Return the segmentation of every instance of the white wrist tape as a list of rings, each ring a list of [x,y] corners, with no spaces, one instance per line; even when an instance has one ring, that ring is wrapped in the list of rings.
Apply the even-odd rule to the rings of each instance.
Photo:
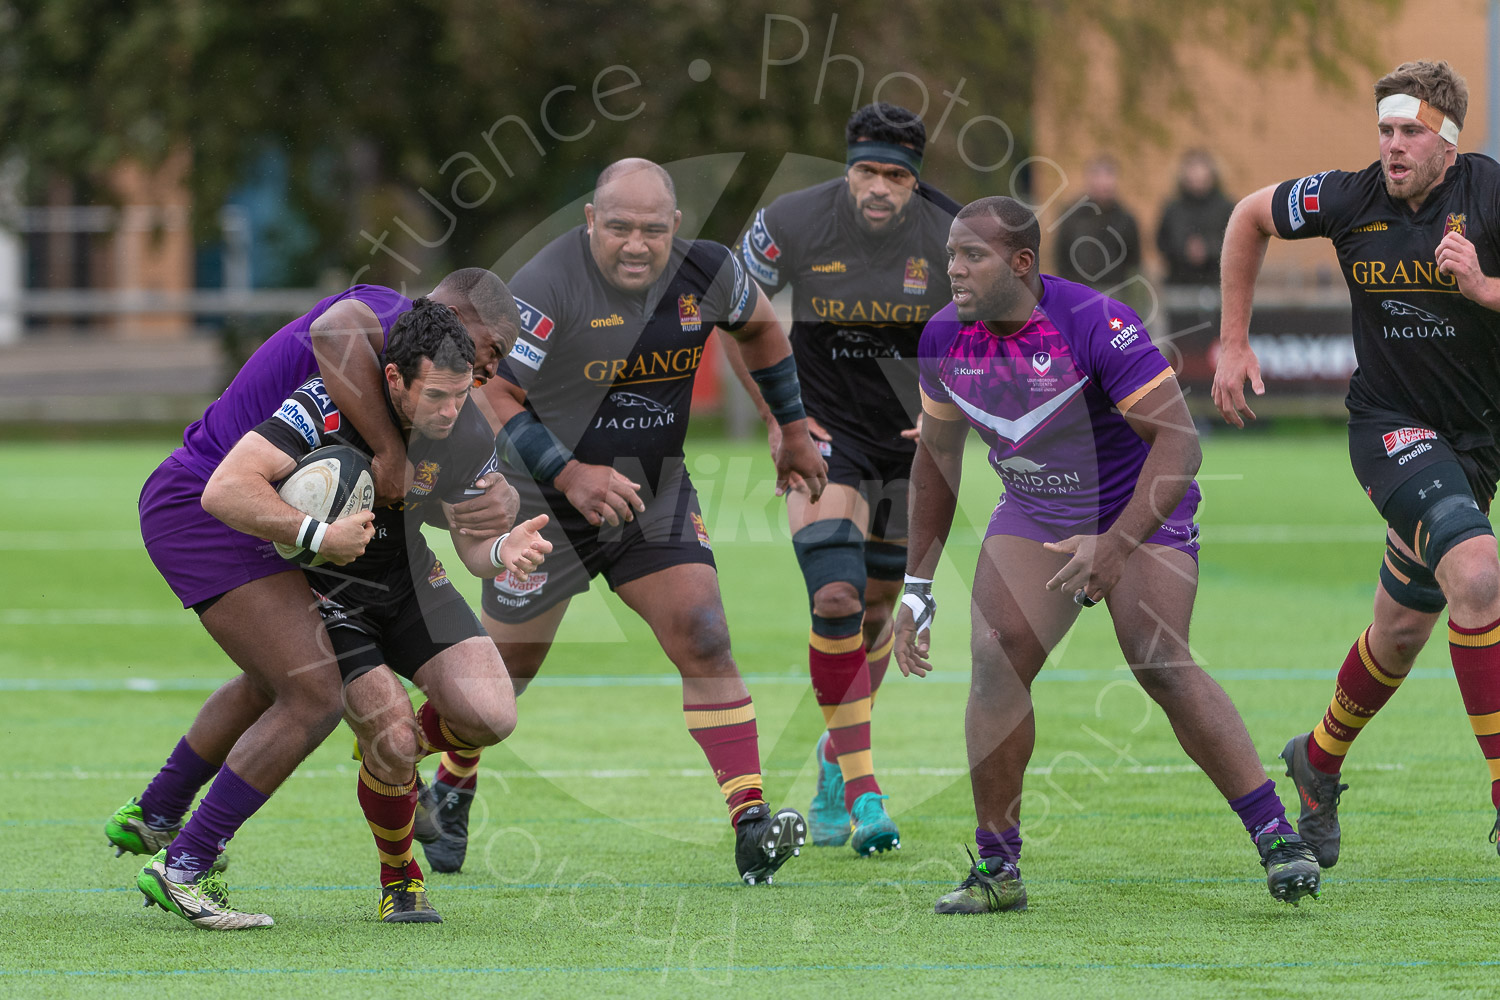
[[[319,521],[307,514],[298,529],[296,537],[296,545],[318,554],[328,527],[326,523]]]
[[[1377,105],[1378,119],[1382,121],[1388,117],[1414,119],[1440,135],[1447,142],[1456,145],[1461,131],[1457,123],[1427,102],[1409,94],[1393,94],[1381,100]]]
[[[500,549],[510,532],[506,532],[497,538],[492,545],[490,552],[490,560],[494,568],[505,568],[500,556]]]

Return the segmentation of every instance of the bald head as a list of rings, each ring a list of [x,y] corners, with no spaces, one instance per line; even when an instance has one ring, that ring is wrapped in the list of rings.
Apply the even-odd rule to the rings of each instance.
[[[626,292],[643,292],[659,279],[670,262],[672,241],[680,225],[681,213],[676,210],[675,189],[669,174],[660,166],[646,159],[632,158],[611,163],[599,176],[593,202],[584,207],[591,252],[602,276],[611,284]]]

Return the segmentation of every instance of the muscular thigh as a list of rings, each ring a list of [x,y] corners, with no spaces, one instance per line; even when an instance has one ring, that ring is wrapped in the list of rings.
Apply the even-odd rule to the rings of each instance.
[[[1198,581],[1197,562],[1185,552],[1164,545],[1148,544],[1139,547],[1129,558],[1119,582],[1105,600],[1122,652],[1132,667],[1147,664],[1166,665],[1191,662],[1188,640],[1190,622]]]
[[[728,631],[716,572],[712,567],[700,564],[685,564],[667,568],[621,585],[615,589],[621,599],[647,622],[667,656],[681,669],[688,664],[727,660],[729,655]]]
[[[790,529],[793,534],[812,523],[823,520],[846,519],[859,526],[862,532],[868,531],[870,513],[868,503],[856,488],[848,485],[829,483],[817,504],[812,503],[804,493],[793,492],[788,495],[787,505]]]
[[[996,672],[1013,673],[1028,686],[1051,651],[1067,632],[1080,611],[1068,596],[1046,590],[1045,583],[1066,563],[1068,556],[1047,552],[1038,541],[998,533],[985,539],[977,566],[971,608],[972,642],[975,682]]]
[[[288,571],[257,579],[228,591],[201,616],[204,627],[234,662],[262,687],[280,695],[296,691],[321,691],[336,699],[339,691],[339,674],[332,648],[317,610],[314,595],[301,571]]]
[[[413,680],[434,704],[440,714],[447,720],[468,716],[477,721],[487,719],[514,703],[514,692],[510,678],[494,642],[487,637],[475,637],[445,648],[428,660],[415,674]]]

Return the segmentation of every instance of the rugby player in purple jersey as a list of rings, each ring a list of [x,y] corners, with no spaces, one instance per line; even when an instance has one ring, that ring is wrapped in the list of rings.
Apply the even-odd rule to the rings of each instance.
[[[937,900],[937,913],[974,913],[1025,909],[1027,896],[1020,875],[1022,778],[1036,741],[1030,684],[1083,607],[1106,603],[1123,653],[1140,684],[1165,712],[1182,746],[1229,802],[1257,847],[1272,897],[1290,902],[1317,893],[1320,872],[1314,855],[1292,828],[1239,715],[1224,691],[1193,660],[1187,637],[1197,582],[1199,441],[1172,371],[1131,309],[1086,287],[1038,272],[1040,228],[1032,212],[1014,199],[993,196],[966,205],[953,224],[946,250],[954,300],[927,324],[919,347],[919,372],[924,418],[913,468],[907,579],[896,626],[896,656],[903,674],[925,675],[929,669],[933,577],[953,520],[966,436],[971,425],[990,448],[989,462],[1006,486],[985,534],[972,591],[972,678],[965,725],[980,854],[961,886]]]
[[[377,506],[403,497],[408,474],[404,442],[391,425],[379,358],[395,320],[412,305],[404,295],[380,286],[358,285],[320,301],[313,310],[282,328],[256,351],[224,392],[184,434],[184,443],[149,476],[140,498],[141,530],[148,554],[185,608],[193,608],[205,628],[243,672],[214,692],[144,793],[121,807],[106,824],[106,836],[119,852],[152,855],[172,843],[198,790],[214,779],[196,815],[236,827],[244,822],[337,724],[341,715],[340,680],[312,592],[299,568],[278,557],[271,543],[235,531],[202,510],[203,488],[228,450],[312,376],[321,372],[332,404],[361,431],[376,455]],[[489,379],[517,336],[520,320],[512,297],[500,278],[482,269],[463,269],[443,279],[430,297],[454,310],[476,341],[475,378]],[[515,493],[498,473],[485,479],[486,495],[454,508],[454,528],[485,537],[508,529],[515,515]],[[178,870],[205,873],[216,859],[197,855]]]

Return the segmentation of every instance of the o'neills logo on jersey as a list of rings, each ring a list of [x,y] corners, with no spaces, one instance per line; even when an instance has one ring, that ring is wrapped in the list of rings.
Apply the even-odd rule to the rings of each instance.
[[[837,274],[847,273],[847,266],[841,261],[833,261],[825,264],[817,264],[811,265],[809,269],[814,273]]]
[[[1437,432],[1426,428],[1406,427],[1383,434],[1382,440],[1387,456],[1391,457],[1421,441],[1437,439]]]
[[[1389,225],[1384,221],[1377,221],[1353,228],[1351,232],[1356,233],[1379,232],[1387,231]]]
[[[686,332],[698,332],[701,328],[701,315],[699,302],[696,296],[690,293],[685,293],[679,296],[678,307],[679,318],[682,330]]]
[[[1449,213],[1446,218],[1444,228],[1444,233],[1455,233],[1466,237],[1466,213]]]
[[[926,257],[908,257],[906,264],[903,282],[903,293],[916,295],[925,294],[927,290],[930,270]]]
[[[494,587],[497,591],[516,596],[526,596],[533,595],[540,591],[549,577],[546,572],[532,572],[523,580],[510,570],[506,571],[493,579]]]
[[[616,313],[604,318],[595,318],[590,321],[590,327],[595,329],[619,326],[623,326],[625,321],[619,314]]]

